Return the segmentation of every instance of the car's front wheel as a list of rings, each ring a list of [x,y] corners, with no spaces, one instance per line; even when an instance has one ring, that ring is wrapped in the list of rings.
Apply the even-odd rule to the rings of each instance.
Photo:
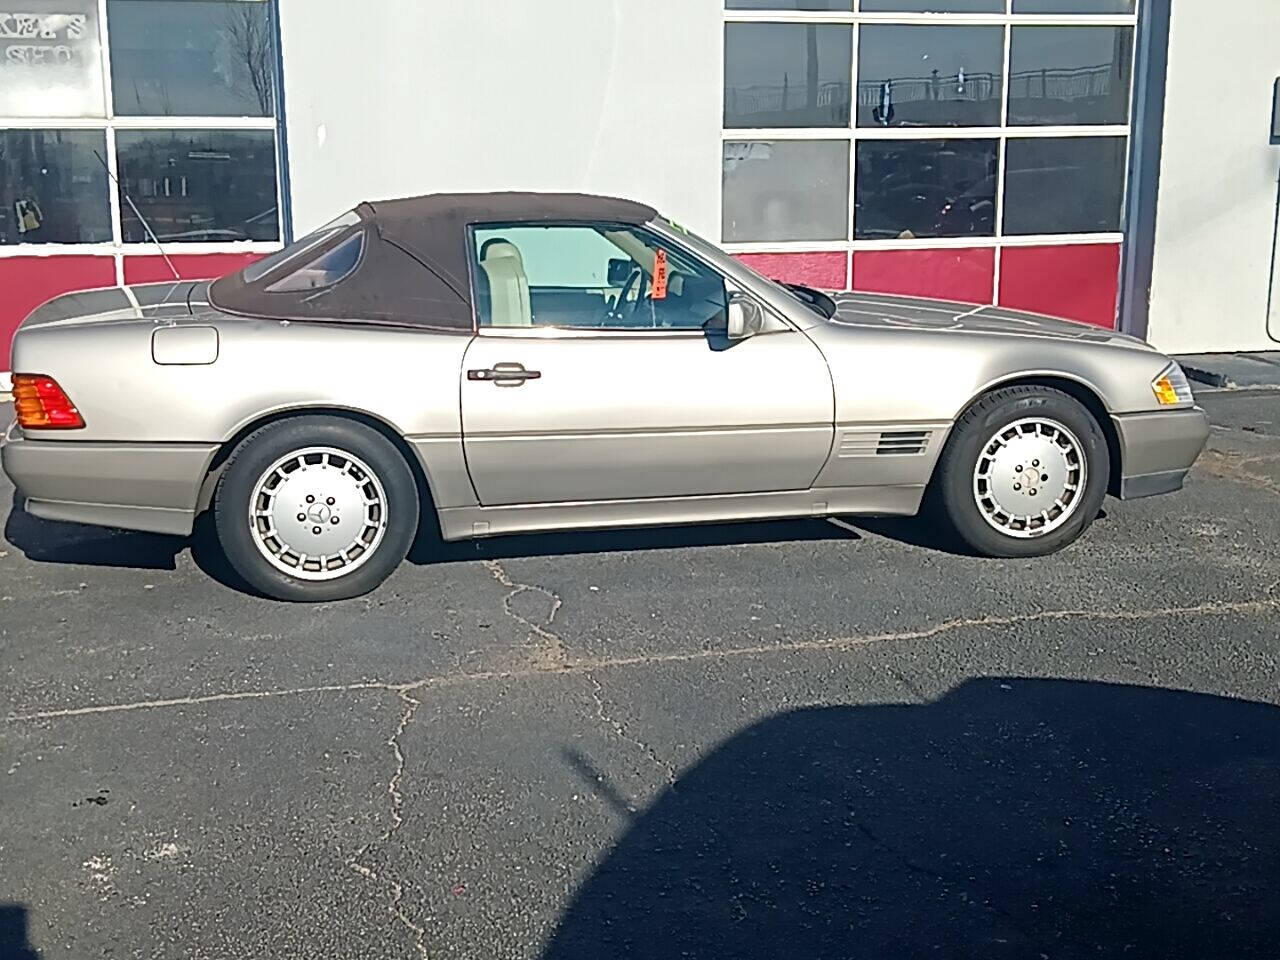
[[[992,557],[1027,557],[1051,554],[1076,540],[1097,516],[1109,484],[1110,459],[1106,439],[1091,412],[1071,396],[1048,387],[1021,386],[996,390],[979,399],[959,418],[944,450],[931,494],[955,533],[972,551]]]
[[[415,480],[403,456],[387,438],[365,425],[335,417],[307,416],[271,423],[247,436],[230,455],[215,492],[213,510],[218,539],[230,564],[249,585],[276,599],[310,602],[337,600],[363,595],[381,584],[406,556],[418,528],[419,504]]]

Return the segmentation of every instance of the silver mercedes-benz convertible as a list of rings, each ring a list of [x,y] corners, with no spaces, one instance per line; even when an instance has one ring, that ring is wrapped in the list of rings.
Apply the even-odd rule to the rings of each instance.
[[[65,295],[34,310],[12,344],[17,419],[5,436],[0,458],[31,515],[186,536],[206,510],[231,566],[254,588],[276,598],[316,602],[360,595],[379,585],[407,555],[425,511],[433,511],[447,541],[532,531],[805,516],[910,515],[929,507],[974,553],[1005,557],[1043,555],[1071,543],[1091,523],[1108,493],[1125,500],[1177,490],[1208,439],[1208,423],[1178,365],[1138,340],[1093,327],[995,308],[869,295],[839,297],[766,279],[642,204],[580,195],[434,195],[362,205],[289,247],[224,279],[117,288]]]

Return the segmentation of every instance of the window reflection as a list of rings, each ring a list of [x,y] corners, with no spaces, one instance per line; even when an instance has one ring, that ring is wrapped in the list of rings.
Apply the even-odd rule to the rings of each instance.
[[[859,52],[858,126],[999,126],[1001,113],[1004,31],[1001,27],[973,26],[907,26],[865,25],[860,29]]]
[[[1005,7],[1004,0],[862,0],[861,8],[862,12],[918,12],[941,13],[1004,13]]]
[[[1086,138],[1040,138],[1009,141],[1006,152],[1006,183],[1004,205],[1005,234],[1012,235],[1067,233],[1115,232],[1120,230],[1126,168],[1126,137]]]
[[[852,68],[852,30],[850,26],[813,24],[737,23],[726,25],[724,126],[731,128],[792,127],[848,127],[850,116],[850,79]]]
[[[118,131],[117,150],[120,181],[162,242],[274,241],[279,239],[274,136],[272,131],[173,130],[169,131]],[[124,242],[147,242],[147,231],[121,197],[123,236]]]
[[[39,243],[85,243],[108,242],[112,239],[106,170],[98,156],[106,156],[105,137],[102,131],[74,130],[0,130],[0,245]]]
[[[997,157],[997,141],[993,139],[972,140],[862,141],[857,146],[855,234],[857,239],[898,239],[985,236],[994,236]]]
[[[1009,123],[1026,125],[1103,124],[1127,124],[1133,57],[1133,30],[1129,27],[1026,26],[1012,29]]]
[[[1136,0],[1013,0],[1012,13],[1033,14],[1131,14],[1135,11]]]
[[[845,141],[739,141],[724,143],[723,176],[723,238],[725,242],[805,240],[846,240],[849,193],[849,144]]]
[[[852,10],[853,0],[727,0],[726,8],[730,10],[780,10],[848,12]]]
[[[273,112],[273,81],[275,53],[267,3],[256,0],[109,0],[108,11],[114,112],[123,115],[189,116],[270,116]]]

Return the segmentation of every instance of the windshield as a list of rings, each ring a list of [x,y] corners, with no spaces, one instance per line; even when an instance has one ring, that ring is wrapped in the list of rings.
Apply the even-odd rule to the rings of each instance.
[[[769,283],[785,293],[787,297],[799,303],[825,319],[829,319],[835,314],[835,304],[828,296],[820,291],[799,285],[790,284],[762,274],[744,262],[735,258],[734,262],[738,268],[744,270],[753,276]],[[727,256],[722,249],[677,223],[664,217],[657,217],[657,222],[680,235],[695,252],[714,262],[719,258]]]

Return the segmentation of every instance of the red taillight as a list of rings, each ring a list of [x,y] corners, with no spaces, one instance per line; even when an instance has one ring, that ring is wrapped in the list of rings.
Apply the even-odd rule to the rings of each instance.
[[[83,428],[85,424],[78,411],[57,382],[48,376],[27,374],[13,374],[13,394],[18,424],[25,429],[74,429]]]

